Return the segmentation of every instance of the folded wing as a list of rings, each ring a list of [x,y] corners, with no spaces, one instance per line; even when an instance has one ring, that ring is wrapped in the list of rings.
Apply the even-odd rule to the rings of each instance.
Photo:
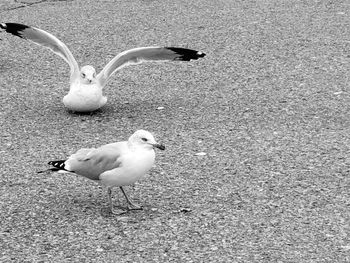
[[[108,144],[96,149],[94,148],[89,149],[85,148],[81,149],[74,154],[69,157],[65,163],[65,168],[70,171],[88,178],[92,180],[99,180],[102,173],[106,171],[114,169],[120,167],[122,161],[120,157],[122,153],[127,147],[126,142],[120,142],[116,143]]]

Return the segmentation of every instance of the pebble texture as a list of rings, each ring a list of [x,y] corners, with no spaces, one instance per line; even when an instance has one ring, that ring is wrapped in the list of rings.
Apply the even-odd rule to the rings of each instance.
[[[1,22],[16,22],[36,26],[54,34],[67,44],[81,65],[92,64],[99,70],[120,51],[141,46],[158,45],[187,47],[206,52],[204,59],[188,63],[144,64],[126,68],[116,74],[104,90],[109,99],[105,107],[93,114],[71,114],[64,109],[61,101],[68,84],[69,68],[62,59],[38,46],[5,33],[1,33],[0,80],[1,163],[0,180],[0,262],[350,262],[350,120],[349,74],[350,70],[350,6],[347,1],[211,0],[156,0],[108,1],[104,0],[44,1],[5,1],[0,4]],[[122,216],[106,216],[100,210],[108,204],[105,193],[98,185],[81,177],[58,174],[37,174],[49,160],[61,159],[83,147],[92,147],[124,139],[140,128],[151,131],[167,147],[165,152],[157,152],[156,165],[145,179],[127,189],[132,199],[144,206],[144,211],[134,211]],[[120,192],[114,191],[121,205],[125,204]]]

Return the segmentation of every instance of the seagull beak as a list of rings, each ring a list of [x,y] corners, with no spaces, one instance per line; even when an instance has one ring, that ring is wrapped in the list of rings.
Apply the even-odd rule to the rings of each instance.
[[[165,150],[165,146],[161,144],[155,143],[156,144],[152,144],[152,146],[161,150]]]

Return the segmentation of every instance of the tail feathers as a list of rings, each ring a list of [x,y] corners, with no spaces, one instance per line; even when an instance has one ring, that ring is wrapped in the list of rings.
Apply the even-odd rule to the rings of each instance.
[[[193,60],[191,59],[196,60],[200,58],[205,56],[206,54],[202,52],[194,50],[184,48],[170,47],[165,47],[170,50],[171,50],[180,56],[174,59],[176,60],[187,61]]]
[[[40,171],[37,173],[42,173],[48,171],[56,172],[59,171],[73,172],[65,169],[65,164],[66,160],[59,160],[57,161],[52,161],[48,162],[48,164],[54,166],[53,168],[50,168],[46,170]]]

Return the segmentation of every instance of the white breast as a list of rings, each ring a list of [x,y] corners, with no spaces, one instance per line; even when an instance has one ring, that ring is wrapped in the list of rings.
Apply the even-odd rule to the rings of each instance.
[[[72,85],[68,94],[63,98],[63,102],[66,107],[72,111],[83,112],[93,111],[105,105],[107,98],[102,95],[102,89],[95,84],[87,85],[81,84],[79,85]]]
[[[104,174],[100,176],[101,183],[105,185],[112,186],[123,186],[132,184],[143,177],[152,167],[154,163],[155,159],[155,154],[153,149],[151,150],[141,150],[126,155],[121,159],[122,165],[118,168]]]

